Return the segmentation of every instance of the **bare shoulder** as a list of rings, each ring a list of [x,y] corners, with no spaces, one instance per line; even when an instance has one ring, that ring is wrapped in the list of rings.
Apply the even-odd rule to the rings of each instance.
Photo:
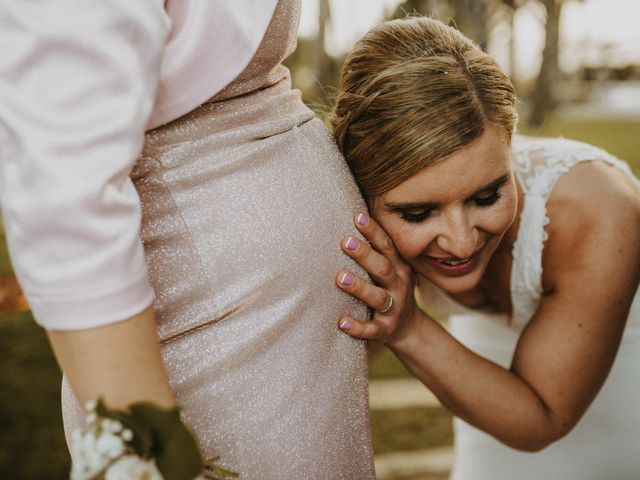
[[[619,169],[601,161],[584,161],[574,166],[571,170],[560,177],[550,194],[547,204],[547,209],[550,219],[549,234],[553,233],[557,234],[559,229],[569,234],[574,233],[585,234],[584,229],[617,225],[618,228],[626,228],[637,230],[640,225],[640,191],[631,178]]]
[[[588,258],[593,267],[598,264],[607,270],[606,264],[617,264],[615,258],[638,263],[640,258],[640,191],[631,178],[620,170],[602,161],[585,161],[576,165],[568,172],[560,177],[550,194],[547,204],[547,212],[551,222],[547,227],[548,239],[543,256],[544,273],[543,282],[546,286],[553,287],[555,277],[561,276],[563,272],[569,272],[584,265],[584,259]]]

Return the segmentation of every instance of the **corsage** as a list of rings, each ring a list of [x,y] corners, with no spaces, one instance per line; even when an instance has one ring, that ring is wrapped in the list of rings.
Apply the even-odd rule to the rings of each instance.
[[[72,434],[72,456],[74,460],[71,472],[71,480],[194,480],[235,478],[239,475],[214,464],[218,457],[205,461],[195,437],[181,418],[181,410],[177,407],[167,409],[143,402],[130,405],[127,411],[109,409],[101,399],[96,402],[88,402],[84,426]]]

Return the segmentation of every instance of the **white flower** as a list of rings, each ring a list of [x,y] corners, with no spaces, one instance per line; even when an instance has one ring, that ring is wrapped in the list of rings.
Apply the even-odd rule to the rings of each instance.
[[[74,460],[72,467],[71,476],[72,480],[82,480],[91,478],[99,473],[108,465],[110,458],[97,448],[98,440],[92,432],[84,432],[80,430],[72,433],[72,444],[71,453]]]
[[[85,418],[86,423],[91,424],[95,423],[97,419],[97,416],[94,412],[87,414]]]
[[[102,420],[102,428],[113,433],[118,433],[122,431],[123,430],[123,426],[122,425],[119,421],[106,418]]]
[[[103,431],[96,443],[97,450],[111,459],[117,458],[124,453],[125,445],[122,438],[119,436],[110,432]]]
[[[106,471],[105,480],[164,480],[153,461],[145,461],[138,457],[133,455],[125,455],[112,464]]]
[[[124,441],[120,436],[104,429],[97,437],[93,431],[88,431],[78,430],[72,433],[72,455],[73,461],[71,476],[72,480],[85,480],[93,477],[105,469],[111,461],[123,455],[126,448]]]

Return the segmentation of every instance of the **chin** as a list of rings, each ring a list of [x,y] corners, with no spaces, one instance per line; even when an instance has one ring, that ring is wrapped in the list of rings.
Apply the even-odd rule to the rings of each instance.
[[[455,295],[467,293],[472,290],[478,285],[479,281],[474,278],[465,278],[468,277],[473,277],[473,275],[468,275],[466,276],[453,279],[449,278],[443,278],[439,276],[430,278],[428,279],[442,290],[449,294]]]

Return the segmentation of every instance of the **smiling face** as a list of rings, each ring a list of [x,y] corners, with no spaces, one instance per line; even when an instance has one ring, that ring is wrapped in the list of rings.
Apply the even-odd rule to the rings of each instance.
[[[452,294],[468,292],[478,285],[493,255],[515,218],[517,210],[517,189],[511,163],[510,145],[505,135],[497,128],[488,126],[483,134],[463,149],[421,170],[391,190],[373,199],[372,214],[392,238],[401,256],[419,273],[444,290]]]

